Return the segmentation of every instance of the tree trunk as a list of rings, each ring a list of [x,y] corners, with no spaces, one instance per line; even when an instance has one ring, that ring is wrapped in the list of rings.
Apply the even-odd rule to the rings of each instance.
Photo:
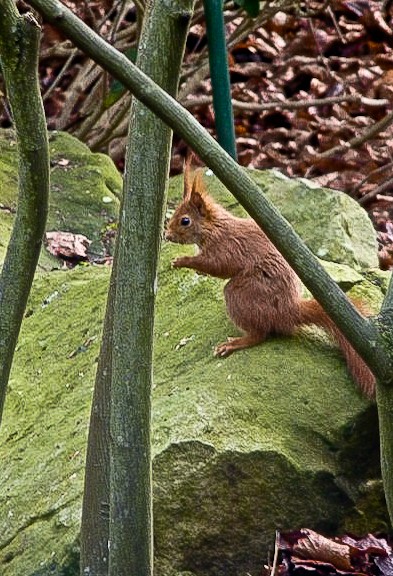
[[[109,573],[113,575],[152,574],[152,534],[150,436],[150,404],[152,364],[152,337],[157,263],[165,204],[172,131],[137,101],[132,104],[124,193],[115,262],[113,270],[91,416],[86,472],[81,541],[81,574],[108,575],[108,541],[110,540]],[[169,93],[176,94],[188,26],[192,13],[192,0],[174,1],[168,3],[148,2],[138,55],[138,65]],[[109,399],[111,395],[111,432],[109,428]],[[110,527],[107,512],[111,485],[110,512]],[[111,455],[109,468],[109,441],[111,437]]]
[[[391,380],[393,374],[390,374],[390,378],[380,379],[377,384],[377,402],[379,422],[380,441],[381,451],[381,469],[387,506],[392,525],[393,523],[393,388]],[[385,352],[392,363],[393,353],[393,275],[390,280],[389,286],[382,305],[380,313],[376,320],[379,336],[383,344]]]
[[[5,397],[14,351],[38,260],[46,223],[49,187],[49,155],[46,124],[38,80],[38,63],[40,27],[31,14],[20,16],[12,0],[0,0],[0,56],[7,92],[17,136],[19,164],[19,190],[17,211],[12,232],[0,278],[0,423],[2,416]]]
[[[109,563],[109,511],[110,489],[109,446],[110,424],[110,401],[112,370],[113,322],[115,291],[115,270],[113,265],[107,301],[103,335],[98,363],[92,402],[87,449],[82,514],[81,532],[80,569],[81,576],[107,576]]]

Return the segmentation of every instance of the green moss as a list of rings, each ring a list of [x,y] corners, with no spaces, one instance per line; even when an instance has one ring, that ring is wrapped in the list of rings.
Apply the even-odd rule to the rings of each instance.
[[[162,458],[156,460],[156,474],[158,478],[155,495],[160,505],[155,517],[156,529],[157,574],[167,575],[175,557],[182,557],[177,569],[190,570],[198,574],[236,575],[242,567],[241,573],[258,573],[257,566],[261,565],[260,551],[273,549],[275,530],[290,530],[293,526],[293,517],[302,526],[316,525],[316,519],[309,504],[310,500],[318,511],[318,529],[329,532],[337,528],[337,521],[348,500],[333,485],[329,477],[321,478],[311,474],[304,476],[290,461],[276,453],[263,450],[259,453],[239,453],[233,450],[217,453],[208,445],[194,443],[190,445],[185,442],[170,446]],[[305,490],[297,494],[296,501],[289,496],[300,481]],[[176,478],[169,495],[166,489],[168,477]],[[332,509],[337,513],[333,521]],[[271,530],[266,530],[267,525],[275,528]],[[168,517],[173,521],[168,524]]]
[[[391,271],[384,271],[377,269],[371,269],[363,273],[365,278],[375,286],[381,290],[382,294],[386,294],[388,286],[391,279]]]
[[[2,543],[8,542],[6,549],[0,552],[0,559],[5,565],[3,574],[27,574],[37,566],[60,560],[59,553],[77,539],[79,530],[80,508],[88,419],[109,272],[104,269],[78,269],[70,272],[60,272],[42,277],[36,283],[28,307],[28,316],[24,322],[16,353],[7,396],[2,430],[1,459],[9,464],[0,471],[3,490],[0,499],[0,529]]]
[[[223,360],[213,357],[213,345],[237,332],[226,317],[222,293],[223,282],[209,278],[197,276],[191,271],[170,271],[175,278],[164,283],[165,275],[169,274],[169,264],[163,264],[158,301],[166,311],[164,318],[159,312],[156,322],[156,364],[158,371],[156,386],[162,388],[154,410],[168,409],[167,400],[170,396],[177,396],[172,415],[176,423],[169,437],[156,431],[155,446],[159,447],[183,437],[191,422],[195,427],[192,432],[201,434],[200,439],[225,449],[235,446],[240,449],[243,441],[248,450],[253,445],[270,447],[280,427],[281,447],[288,455],[296,451],[295,430],[311,428],[309,450],[319,451],[320,442],[315,433],[320,437],[335,428],[339,429],[348,418],[348,401],[356,411],[366,404],[359,396],[353,398],[353,385],[348,382],[343,363],[337,361],[339,354],[334,347],[310,333],[308,337],[303,334],[295,338],[272,338],[262,345]],[[328,419],[323,419],[322,415],[335,392],[342,402]],[[180,252],[178,247],[164,246],[164,262]],[[310,402],[310,378],[313,382],[312,394],[319,399],[317,406]],[[264,405],[275,408],[273,418],[264,412]],[[298,456],[312,462],[302,446]],[[163,304],[170,301],[177,304],[169,309]],[[214,406],[213,416],[209,417],[209,406]],[[176,380],[172,378],[176,369]],[[184,409],[179,409],[184,401]]]
[[[353,298],[358,299],[367,304],[371,312],[375,314],[379,312],[381,306],[383,301],[383,295],[381,291],[374,283],[364,280],[364,281],[355,285],[348,293],[349,296]]]
[[[11,234],[13,222],[13,215],[6,209],[0,206],[0,269],[4,259],[9,238]],[[1,187],[1,181],[0,184]]]
[[[18,182],[18,177],[17,168],[18,164],[16,139],[13,131],[9,130],[0,129],[0,176],[1,204],[7,207],[16,208],[16,194]]]
[[[363,535],[370,533],[381,533],[386,534],[391,532],[391,526],[389,517],[387,513],[383,487],[381,478],[376,480],[370,480],[361,485],[357,502],[357,506],[348,516],[345,523],[345,532]]]
[[[261,346],[222,360],[213,356],[212,347],[235,331],[225,315],[221,281],[170,268],[170,259],[189,248],[167,245],[163,247],[155,329],[155,383],[153,409],[158,551],[164,545],[180,558],[188,545],[195,555],[207,553],[212,537],[222,538],[222,548],[215,552],[225,559],[230,538],[229,514],[236,514],[237,532],[244,528],[244,519],[252,509],[256,509],[247,528],[251,543],[241,554],[261,553],[272,536],[266,526],[296,526],[300,523],[335,530],[344,519],[344,511],[352,509],[346,495],[335,487],[336,455],[348,419],[362,413],[367,404],[355,391],[336,349],[311,333],[288,339],[271,339]],[[107,268],[81,268],[44,275],[36,279],[17,349],[6,402],[0,458],[9,463],[0,470],[1,493],[0,556],[5,576],[33,572],[38,563],[60,562],[61,551],[75,541],[78,534],[88,416],[109,276]],[[169,526],[178,526],[168,514],[175,505],[186,514],[178,538],[168,539]],[[210,491],[202,516],[191,502],[202,502],[205,491]],[[217,521],[210,521],[205,543],[206,519],[218,515],[218,508],[222,509]],[[300,497],[300,485],[308,496]],[[210,549],[208,562],[215,562]],[[159,562],[165,565],[165,553]],[[330,404],[336,398],[333,411]]]

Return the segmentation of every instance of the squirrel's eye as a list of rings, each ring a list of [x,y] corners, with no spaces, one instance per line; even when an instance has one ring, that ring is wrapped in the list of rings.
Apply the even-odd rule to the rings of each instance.
[[[182,217],[180,222],[182,226],[189,226],[191,222],[190,218],[185,216],[186,217]]]

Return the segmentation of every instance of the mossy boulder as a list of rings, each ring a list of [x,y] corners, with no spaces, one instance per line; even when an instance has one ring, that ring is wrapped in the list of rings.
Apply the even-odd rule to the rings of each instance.
[[[235,332],[224,311],[222,281],[171,268],[172,258],[193,248],[165,244],[162,249],[155,329],[153,412],[154,500],[156,575],[220,576],[250,573],[257,576],[273,549],[275,530],[289,530],[305,526],[330,534],[355,528],[358,533],[388,528],[379,472],[378,429],[375,406],[362,398],[351,381],[338,351],[320,332],[307,330],[291,338],[273,338],[257,348],[243,351],[224,360],[213,357],[213,346]],[[7,396],[0,445],[0,483],[0,572],[6,576],[77,576],[79,531],[84,464],[89,412],[110,270],[104,266],[40,273],[35,280],[16,353]],[[386,278],[374,273],[366,277],[344,264],[330,264],[330,270],[346,289],[362,291],[376,304],[381,300]],[[175,180],[174,185],[178,196],[181,183]]]
[[[105,252],[107,248],[104,242],[106,227],[116,220],[122,188],[122,179],[110,158],[103,154],[92,153],[87,146],[75,138],[63,132],[51,132],[49,138],[49,142],[51,169],[50,173],[51,183],[47,231],[60,231],[85,234],[92,242],[89,248],[90,253],[99,256]],[[13,131],[0,128],[0,263],[4,258],[5,250],[11,231],[13,216],[17,206],[18,164],[16,137]],[[50,269],[59,265],[59,260],[53,259],[43,247],[39,265],[39,269]]]

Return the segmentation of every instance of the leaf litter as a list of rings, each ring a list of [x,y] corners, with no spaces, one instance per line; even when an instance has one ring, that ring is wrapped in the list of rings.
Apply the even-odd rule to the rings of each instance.
[[[266,576],[328,576],[362,576],[393,576],[393,556],[392,549],[385,538],[375,536],[371,534],[359,538],[349,535],[345,535],[341,537],[328,538],[310,529],[303,528],[299,530],[286,533],[278,533],[276,537],[276,552],[275,556],[280,555],[281,560],[278,566],[269,567],[265,566],[263,572]]]

